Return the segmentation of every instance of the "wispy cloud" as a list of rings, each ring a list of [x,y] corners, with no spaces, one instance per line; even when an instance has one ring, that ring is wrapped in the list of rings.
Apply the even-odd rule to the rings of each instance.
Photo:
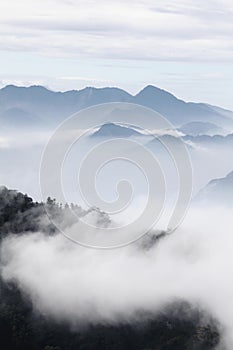
[[[27,0],[22,0],[19,4],[11,0],[6,3],[0,5],[1,33],[0,43],[3,50],[24,50],[59,56],[70,55],[74,57],[87,57],[158,60],[223,61],[231,61],[233,57],[231,38],[233,30],[233,9],[232,2],[227,0],[208,1],[204,3],[200,1],[180,0],[174,4],[169,1],[157,1],[156,6],[152,0],[140,0],[136,2],[124,1],[115,2],[102,0],[97,3],[93,1],[61,1],[47,0],[35,6]]]

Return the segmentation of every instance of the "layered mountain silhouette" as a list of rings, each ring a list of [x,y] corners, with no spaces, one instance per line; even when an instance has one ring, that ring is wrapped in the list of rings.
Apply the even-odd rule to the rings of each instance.
[[[46,126],[56,125],[72,114],[84,108],[99,104],[110,102],[125,102],[138,104],[152,109],[160,113],[164,116],[176,127],[180,127],[185,124],[193,122],[198,122],[215,124],[217,128],[221,128],[229,130],[233,130],[233,112],[225,110],[219,107],[211,106],[207,104],[186,102],[177,98],[169,92],[150,85],[145,88],[134,96],[119,88],[96,88],[90,87],[80,90],[75,90],[64,92],[55,92],[41,86],[21,87],[17,87],[12,84],[0,89],[0,121],[1,125],[5,124],[9,126],[18,127],[28,124],[42,124]]]
[[[200,122],[196,121],[198,122],[190,122],[183,125],[178,130],[187,135],[196,136],[203,135],[207,135],[212,136],[217,134],[221,135],[225,135],[227,133],[224,129],[220,127],[215,124],[207,122]]]
[[[206,202],[214,204],[214,203],[218,205],[233,206],[233,171],[232,171],[225,177],[211,180],[198,194],[195,199],[195,202],[201,202],[206,203]]]
[[[183,136],[181,133],[180,137],[187,146],[190,147],[197,145],[205,147],[215,147],[219,148],[228,146],[233,148],[233,134],[229,134],[225,136],[219,133],[224,130],[218,127],[219,134],[213,135],[208,134],[210,131],[208,127],[210,123],[205,123],[206,125],[203,126],[204,123],[194,122],[189,124],[195,124],[193,131],[192,133],[190,130],[189,125],[187,125],[187,129],[183,130]],[[109,139],[114,137],[119,138],[139,137],[148,138],[148,147],[157,145],[158,141],[158,136],[160,140],[164,140],[175,145],[178,138],[170,134],[170,130],[163,130],[163,135],[155,133],[153,139],[153,134],[147,134],[136,130],[129,126],[124,126],[113,123],[105,123],[94,132],[90,137],[104,137]],[[181,131],[182,127],[178,130]],[[196,129],[196,134],[194,131]],[[201,130],[203,133],[202,135]],[[205,135],[204,130],[206,133]]]
[[[100,127],[97,131],[92,134],[92,137],[109,137],[107,138],[118,137],[127,138],[133,136],[139,136],[143,135],[141,134],[135,130],[129,127],[128,127],[113,123],[106,123]]]
[[[208,135],[200,135],[196,136],[186,135],[181,138],[185,141],[188,141],[195,144],[206,146],[214,146],[218,147],[225,146],[223,147],[229,146],[233,146],[233,134],[229,134],[225,136],[221,135],[216,135],[212,136]]]
[[[33,114],[22,109],[17,107],[13,107],[3,111],[0,115],[1,126],[4,127],[10,127],[15,125],[17,126],[20,122],[20,126],[26,128],[34,127],[43,126],[43,122],[39,116],[35,114]]]

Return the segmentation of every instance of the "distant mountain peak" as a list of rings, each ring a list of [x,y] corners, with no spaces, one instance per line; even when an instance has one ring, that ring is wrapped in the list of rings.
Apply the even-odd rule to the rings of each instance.
[[[51,90],[50,90],[46,87],[39,85],[22,86],[17,86],[12,84],[8,84],[10,85],[7,85],[0,90],[5,91],[9,91],[13,90],[11,91],[18,90],[29,90],[33,89],[34,90],[47,91],[51,92]]]
[[[233,171],[229,173],[226,177],[226,179],[231,180],[233,180]]]
[[[151,91],[158,90],[156,91],[161,90],[161,91],[163,90],[153,85],[148,85],[144,87],[140,92],[145,91]]]
[[[145,95],[153,95],[151,94],[164,95],[169,96],[175,99],[177,99],[174,95],[165,90],[155,86],[151,85],[148,85],[142,89],[136,96]]]
[[[140,136],[141,134],[128,126],[118,124],[110,122],[108,122],[104,124],[93,134],[92,133],[92,137],[123,137]]]
[[[13,85],[9,85],[4,88],[0,89],[0,112],[3,117],[8,110],[16,107],[21,109],[26,113],[32,114],[36,113],[41,119],[55,125],[63,120],[68,116],[85,108],[104,103],[111,103],[115,102],[126,103],[134,103],[151,109],[159,113],[169,120],[174,127],[179,127],[190,122],[202,122],[215,124],[223,129],[228,133],[233,129],[233,119],[230,111],[224,111],[220,108],[211,108],[206,104],[188,103],[175,97],[174,95],[164,90],[152,85],[148,85],[136,95],[134,96],[122,89],[115,87],[110,87],[98,88],[89,86],[83,89],[64,92],[56,92],[39,85],[35,85],[28,87],[18,87]]]
[[[229,173],[224,177],[211,180],[204,188],[200,190],[195,199],[195,202],[199,203],[200,201],[203,202],[207,202],[218,205],[223,204],[229,206],[233,206],[233,171]]]

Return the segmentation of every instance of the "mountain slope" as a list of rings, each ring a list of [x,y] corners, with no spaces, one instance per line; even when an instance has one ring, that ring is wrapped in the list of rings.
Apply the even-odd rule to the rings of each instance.
[[[97,130],[97,131],[92,134],[92,137],[116,137],[127,138],[133,136],[143,136],[140,133],[129,127],[127,127],[112,123],[107,123],[103,125]]]
[[[228,116],[221,114],[219,109],[218,111],[205,104],[199,103],[184,102],[183,100],[178,99],[173,95],[164,90],[157,88],[153,86],[147,86],[135,96],[136,103],[149,107],[157,111],[166,117],[176,126],[189,122],[194,121],[201,121],[215,123],[219,126],[223,127],[225,125],[232,126],[232,121],[233,119]]]
[[[233,171],[226,176],[227,177],[212,180],[199,192],[195,199],[195,202],[208,202],[212,204],[219,205],[233,206]]]
[[[119,88],[96,88],[88,87],[84,89],[64,92],[53,92],[41,86],[19,87],[10,85],[0,89],[0,113],[3,118],[7,117],[7,111],[13,109],[19,109],[23,114],[35,115],[46,123],[56,125],[67,117],[80,110],[95,105],[110,102],[125,102],[139,104],[159,112],[171,121],[171,123],[178,127],[186,123],[199,121],[200,122],[213,123],[220,127],[233,130],[233,113],[224,110],[218,107],[209,106],[208,104],[187,103],[177,98],[166,91],[153,86],[148,86],[134,96]],[[20,123],[20,114],[18,118]],[[18,123],[16,118],[15,123]]]
[[[178,130],[187,135],[194,136],[203,135],[207,135],[211,136],[219,134],[219,135],[223,135],[226,133],[223,128],[220,127],[212,123],[206,122],[200,122],[196,121],[194,122],[190,122],[183,125]]]

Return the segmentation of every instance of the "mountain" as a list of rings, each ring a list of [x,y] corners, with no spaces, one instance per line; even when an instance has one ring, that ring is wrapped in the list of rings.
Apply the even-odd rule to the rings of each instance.
[[[193,136],[187,135],[182,137],[183,140],[186,141],[192,142],[194,144],[205,146],[213,146],[218,147],[225,146],[223,147],[229,146],[233,147],[233,134],[229,134],[225,136],[219,135],[209,136],[211,135],[203,135]]]
[[[233,171],[232,171],[225,177],[211,180],[198,194],[195,199],[195,202],[204,202],[204,203],[208,202],[217,205],[222,204],[220,205],[233,206]]]
[[[6,128],[10,128],[15,127],[19,122],[21,127],[27,128],[38,126],[36,127],[41,126],[44,124],[40,117],[36,114],[32,114],[24,110],[17,107],[13,107],[13,108],[6,109],[4,112],[0,113],[0,123],[2,127]]]
[[[158,88],[153,86],[147,86],[135,96],[136,103],[140,104],[153,109],[157,111],[169,119],[175,126],[179,126],[185,123],[193,121],[202,121],[214,123],[222,127],[225,125],[232,127],[233,118],[221,113],[221,107],[218,111],[206,104],[186,102],[177,98],[173,95],[164,90]]]
[[[213,136],[214,135],[225,135],[226,133],[223,128],[220,127],[215,124],[207,122],[191,122],[183,125],[179,128],[179,132],[180,131],[184,134],[192,136],[205,135]]]
[[[233,111],[218,107],[219,106],[215,106],[208,104],[206,104],[207,106],[213,110],[214,110],[228,117],[233,118]]]
[[[89,106],[110,102],[129,102],[132,96],[123,90],[116,88],[109,88],[97,89],[88,87],[82,90],[77,91],[57,92],[51,91],[42,86],[18,87],[12,85],[8,85],[0,90],[0,111],[1,119],[7,118],[7,111],[14,108],[22,111],[18,115],[18,122],[15,118],[16,127],[21,125],[21,113],[32,115],[36,115],[43,121],[45,125],[56,125],[74,113],[84,108],[91,107]]]
[[[133,136],[142,136],[142,134],[141,134],[135,130],[129,127],[123,126],[117,124],[111,123],[106,123],[100,127],[97,131],[92,134],[92,137],[118,137],[127,138]]]
[[[172,124],[178,127],[191,122],[200,122],[216,124],[219,127],[233,130],[233,112],[205,104],[197,103],[188,103],[183,101],[166,91],[150,85],[146,87],[136,95],[133,96],[121,89],[108,87],[99,89],[90,87],[80,90],[75,90],[64,92],[57,92],[51,91],[41,86],[21,87],[17,87],[12,84],[0,89],[0,123],[8,118],[12,118],[16,128],[22,126],[21,121],[23,118],[25,125],[25,120],[29,117],[29,123],[36,118],[43,122],[45,126],[48,125],[55,126],[69,116],[82,109],[98,104],[110,102],[125,102],[139,104],[153,109],[168,118]],[[13,117],[8,114],[13,112]]]

